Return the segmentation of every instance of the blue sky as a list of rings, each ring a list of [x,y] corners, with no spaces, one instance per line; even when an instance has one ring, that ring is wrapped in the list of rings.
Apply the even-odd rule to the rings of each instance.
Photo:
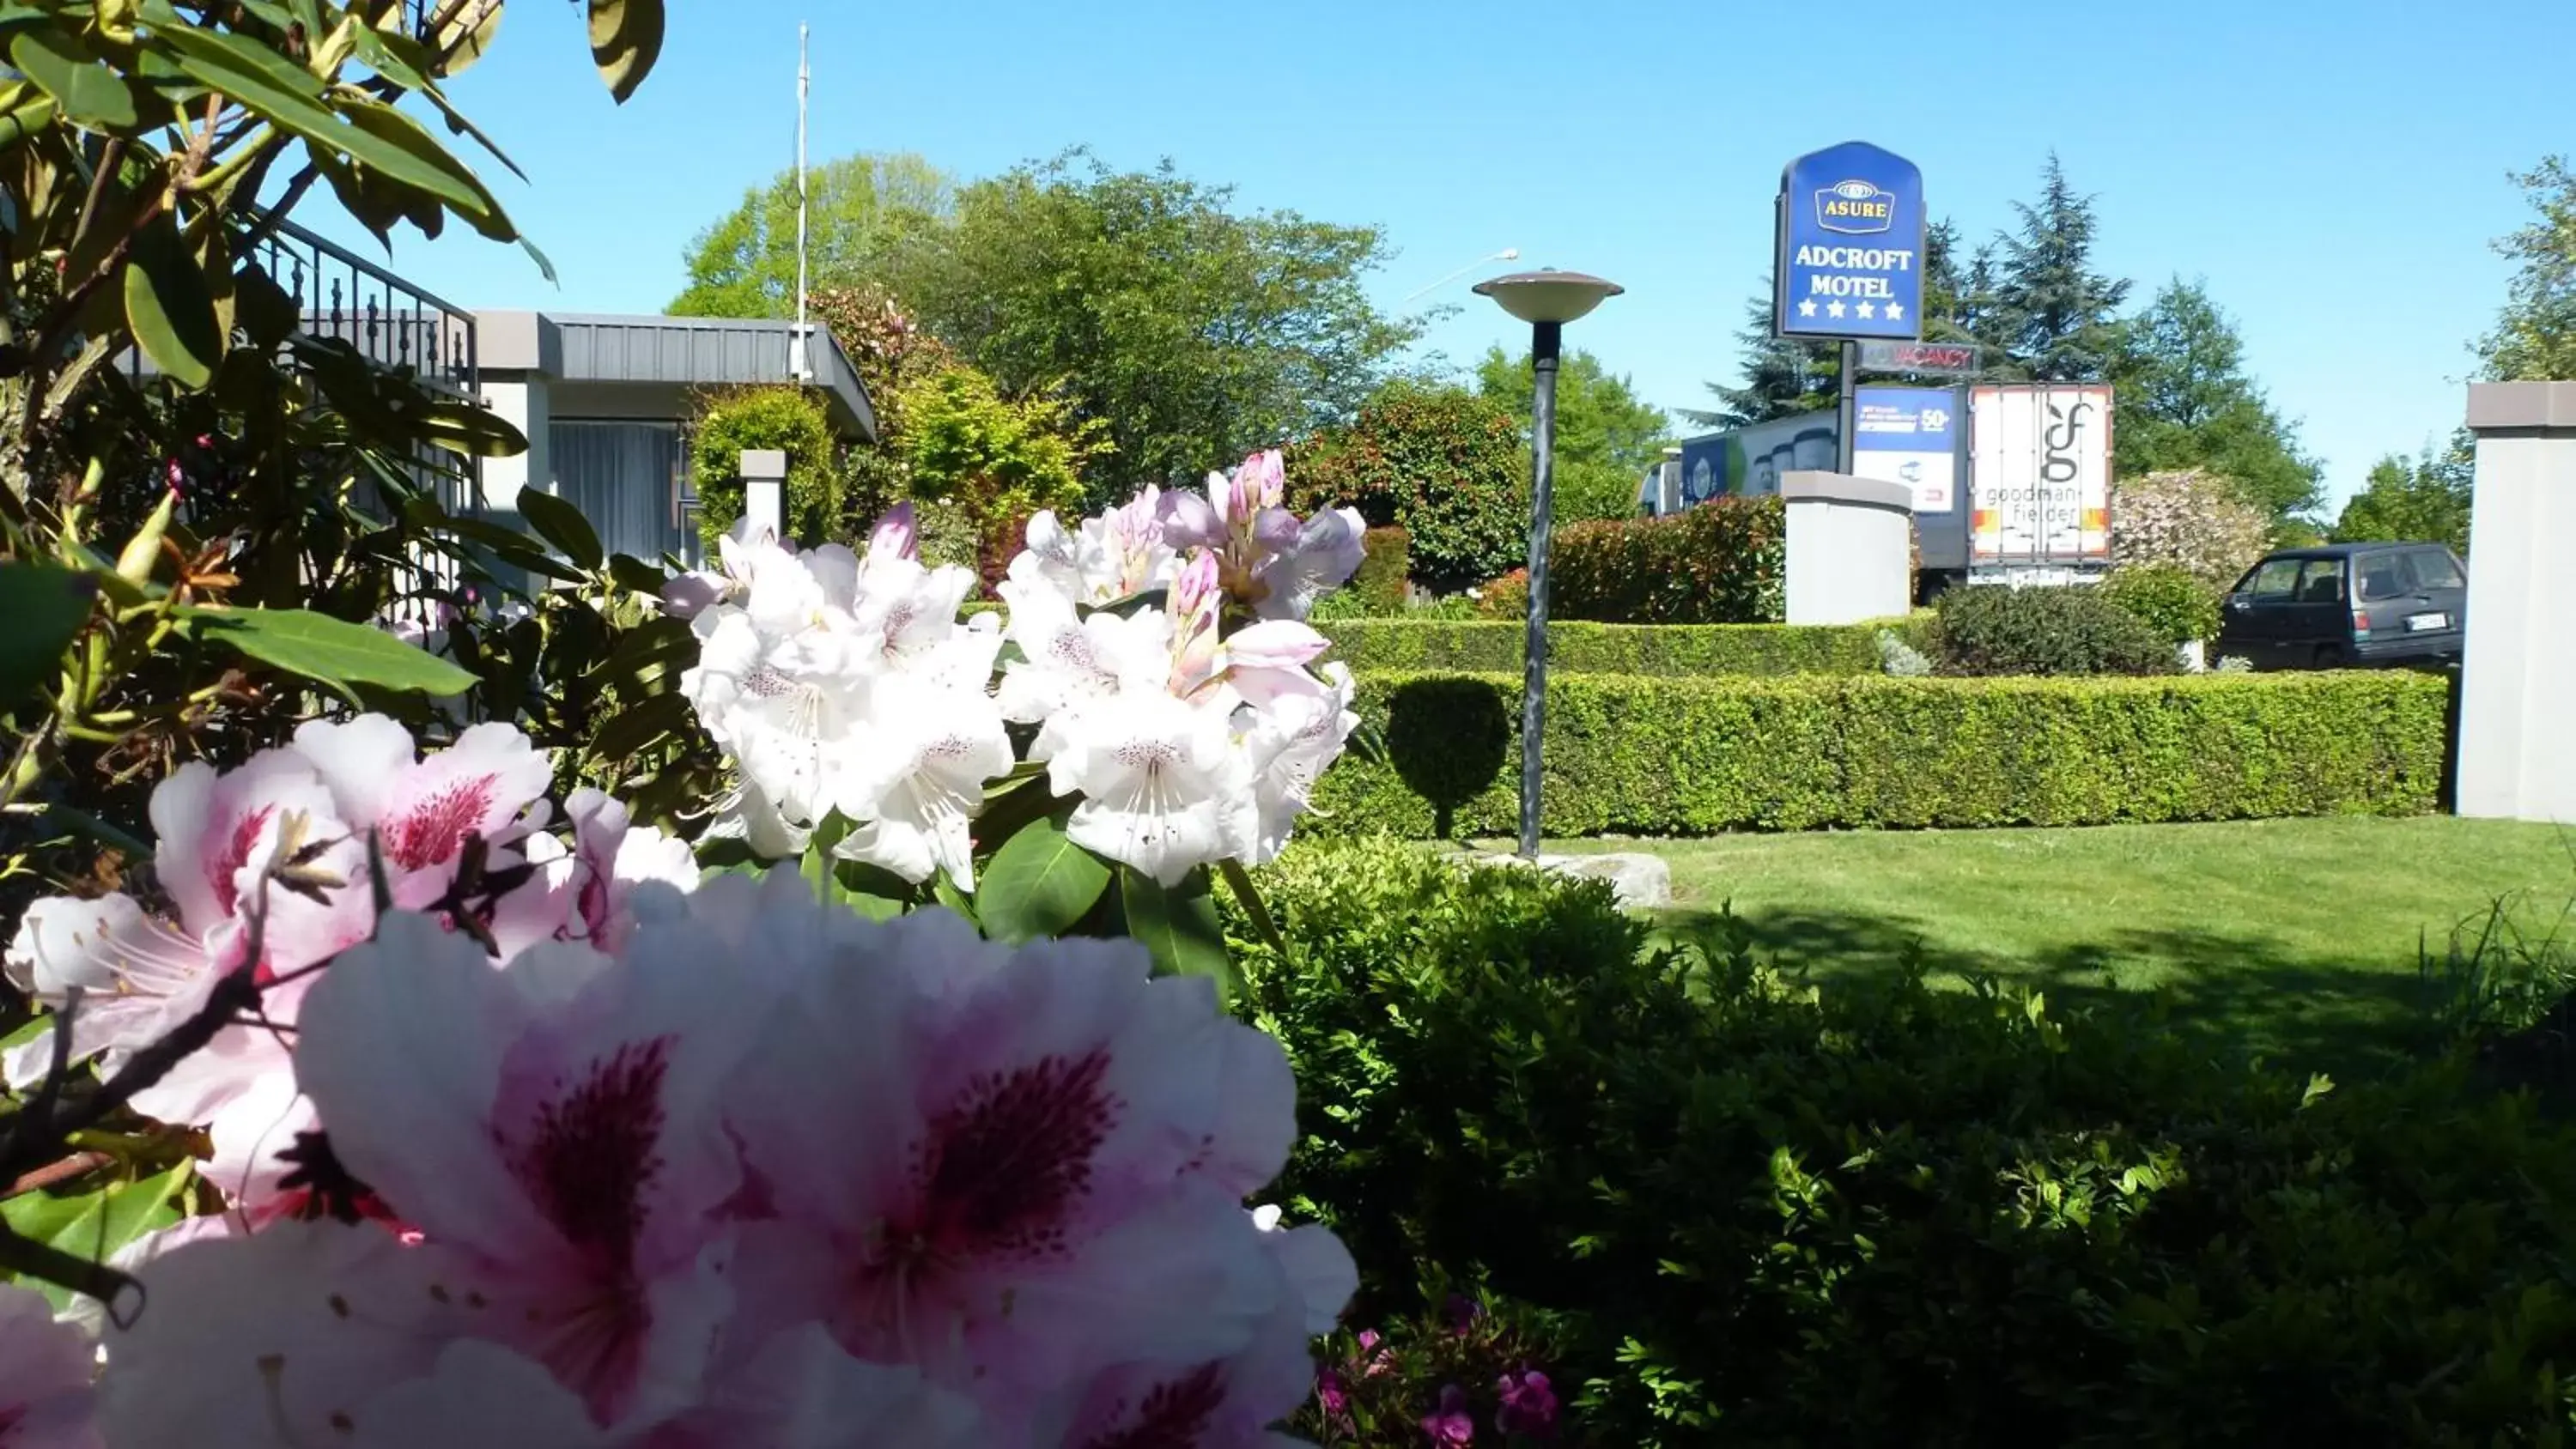
[[[2201,278],[2241,325],[2252,367],[2345,495],[2379,453],[2420,448],[2460,419],[2468,341],[2490,323],[2508,272],[2486,243],[2524,218],[2506,172],[2576,146],[2576,108],[2529,44],[2564,27],[2559,3],[2482,0],[2442,8],[2369,0],[2030,7],[1595,0],[1585,5],[1398,0],[1234,7],[1152,0],[863,6],[843,0],[670,0],[671,34],[657,71],[627,107],[612,106],[588,69],[578,5],[521,0],[454,96],[530,173],[526,188],[487,165],[519,223],[559,267],[554,287],[518,252],[461,233],[434,243],[398,236],[397,268],[462,306],[651,312],[677,292],[688,238],[793,158],[795,26],[814,24],[811,155],[907,149],[970,177],[1083,142],[1120,167],[1171,159],[1194,178],[1235,183],[1243,203],[1386,227],[1400,255],[1374,286],[1387,304],[1489,252],[1607,275],[1629,290],[1568,333],[1663,406],[1700,406],[1707,379],[1733,377],[1741,306],[1768,262],[1770,197],[1788,157],[1846,139],[1870,139],[1920,163],[1931,208],[1979,238],[2008,223],[2053,146],[2078,187],[2098,195],[2102,267],[2149,290],[2172,274]],[[1460,363],[1523,331],[1465,290],[1475,272],[1431,297],[1465,304],[1428,342]]]

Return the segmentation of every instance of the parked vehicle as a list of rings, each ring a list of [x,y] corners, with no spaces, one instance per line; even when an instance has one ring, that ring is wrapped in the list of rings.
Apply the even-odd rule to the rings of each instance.
[[[2466,578],[2463,562],[2442,544],[2409,542],[2340,544],[2274,551],[2248,571],[2226,596],[2213,658],[2242,657],[2258,669],[2331,668],[2456,661],[2465,632]]]

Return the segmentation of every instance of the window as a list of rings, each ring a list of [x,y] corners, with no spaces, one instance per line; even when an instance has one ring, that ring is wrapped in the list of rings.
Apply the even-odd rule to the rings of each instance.
[[[2343,561],[2335,558],[2308,559],[2301,569],[2298,598],[2301,603],[2320,604],[2342,603],[2344,597]]]
[[[2395,552],[2362,556],[2355,561],[2358,572],[2357,600],[2365,603],[2382,601],[2408,596],[2418,587],[2414,573],[2406,565],[2406,555]]]
[[[2301,561],[2297,559],[2276,559],[2264,562],[2250,576],[2249,581],[2240,585],[2240,591],[2249,592],[2260,602],[2288,602],[2295,598],[2298,590]]]
[[[667,551],[694,559],[691,533],[695,519],[683,519],[679,492],[685,468],[677,423],[556,421],[548,431],[556,493],[584,514],[607,551],[652,561]]]
[[[2412,550],[2407,556],[2411,564],[2417,587],[2424,589],[2465,589],[2465,578],[2451,555],[2445,551],[2432,549]]]

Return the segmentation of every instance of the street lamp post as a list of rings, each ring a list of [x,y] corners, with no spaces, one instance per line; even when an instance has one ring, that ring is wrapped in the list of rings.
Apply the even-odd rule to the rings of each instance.
[[[1563,325],[1587,315],[1606,299],[1624,291],[1616,284],[1585,274],[1545,269],[1494,278],[1473,288],[1533,327],[1533,495],[1527,559],[1528,576],[1519,817],[1520,855],[1532,860],[1538,855],[1547,640],[1547,566],[1552,517],[1552,487],[1555,390]]]

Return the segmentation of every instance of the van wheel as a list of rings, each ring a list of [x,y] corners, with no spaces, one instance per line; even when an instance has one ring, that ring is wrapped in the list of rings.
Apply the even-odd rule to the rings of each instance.
[[[2348,652],[2339,645],[2321,645],[2316,649],[2312,667],[2323,670],[2341,669],[2349,666]]]

